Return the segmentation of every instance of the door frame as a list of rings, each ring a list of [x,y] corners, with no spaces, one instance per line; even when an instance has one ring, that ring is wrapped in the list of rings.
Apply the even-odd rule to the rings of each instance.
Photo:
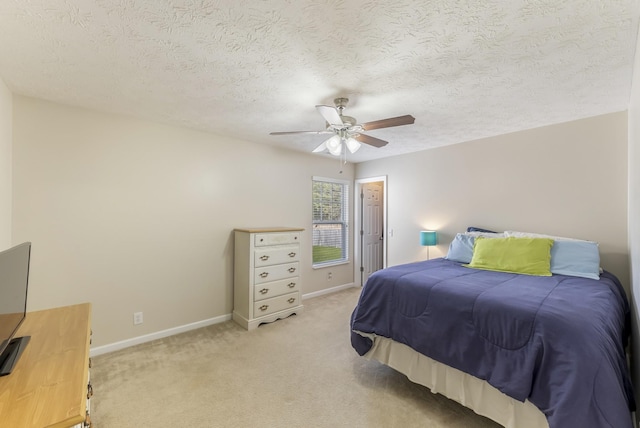
[[[375,177],[356,179],[354,189],[354,241],[354,283],[363,286],[362,281],[361,269],[362,265],[362,243],[363,239],[361,234],[362,226],[361,192],[363,184],[375,182],[382,182],[383,190],[383,207],[382,211],[383,223],[382,231],[383,235],[383,253],[382,260],[383,268],[387,268],[387,242],[388,238],[387,227],[387,202],[388,198],[387,179],[387,175]]]

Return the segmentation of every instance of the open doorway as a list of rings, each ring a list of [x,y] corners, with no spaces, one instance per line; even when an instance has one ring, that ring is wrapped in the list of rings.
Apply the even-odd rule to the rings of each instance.
[[[387,253],[387,247],[386,243],[387,233],[386,213],[387,189],[386,176],[355,180],[355,187],[355,244],[355,280],[362,286],[373,272],[386,267]]]

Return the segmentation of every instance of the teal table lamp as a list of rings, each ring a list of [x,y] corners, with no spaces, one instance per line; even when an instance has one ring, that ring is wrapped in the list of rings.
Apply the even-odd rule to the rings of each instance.
[[[420,244],[427,247],[427,257],[429,260],[429,247],[437,245],[437,232],[435,231],[430,230],[420,231]]]

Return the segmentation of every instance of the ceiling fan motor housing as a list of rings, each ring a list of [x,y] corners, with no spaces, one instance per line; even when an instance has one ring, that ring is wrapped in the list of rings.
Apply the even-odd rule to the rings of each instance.
[[[349,101],[349,99],[348,98],[340,97],[334,99],[334,103],[336,107],[337,108],[341,111],[346,107]]]
[[[354,126],[356,125],[356,119],[352,117],[348,116],[341,115],[341,118],[343,122],[345,125]]]
[[[354,117],[343,115],[343,110],[347,105],[350,99],[347,98],[342,97],[334,99],[334,103],[338,111],[344,125],[348,127],[353,127],[358,123]]]

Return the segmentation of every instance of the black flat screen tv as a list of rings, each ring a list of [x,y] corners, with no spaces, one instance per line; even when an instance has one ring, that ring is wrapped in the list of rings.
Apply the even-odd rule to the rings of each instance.
[[[27,296],[31,248],[30,241],[0,252],[0,376],[9,375],[29,341],[31,336],[15,337],[18,329],[26,317]]]

